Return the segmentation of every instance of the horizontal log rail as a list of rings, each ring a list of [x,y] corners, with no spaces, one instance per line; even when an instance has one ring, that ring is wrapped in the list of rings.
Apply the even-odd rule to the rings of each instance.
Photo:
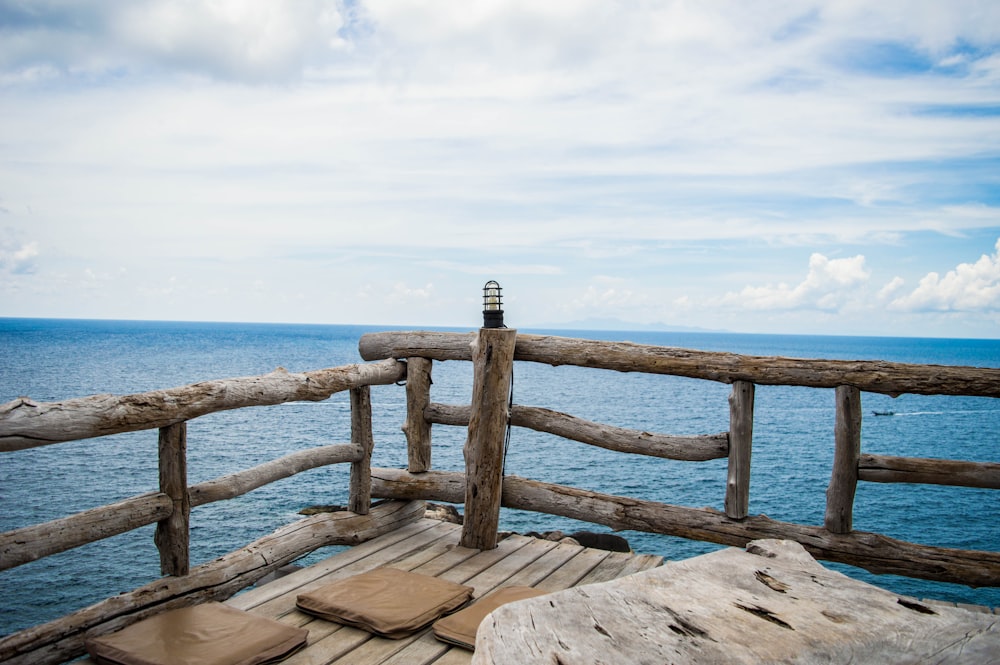
[[[307,470],[334,464],[358,462],[365,455],[360,445],[350,444],[335,444],[302,450],[248,469],[242,470],[216,479],[203,482],[189,488],[192,507],[237,497],[263,486]]]
[[[173,508],[170,498],[162,493],[151,493],[134,497],[48,522],[0,533],[0,570],[6,570],[48,556],[164,520],[172,514]],[[338,463],[352,463],[364,457],[360,446],[349,444],[338,444],[299,451],[245,470],[200,483],[189,488],[192,507],[237,497],[265,485],[310,469]]]
[[[596,423],[563,413],[539,407],[513,405],[511,409],[511,424],[618,452],[643,455],[683,461],[704,461],[727,457],[728,451],[728,433],[684,436],[660,434]],[[426,421],[436,424],[468,426],[471,408],[466,406],[431,403],[423,410]]]
[[[889,483],[914,483],[1000,489],[1000,463],[962,461],[919,458],[908,458],[866,454],[861,454],[858,466],[858,478],[865,481]]]
[[[762,385],[786,385],[820,388],[835,388],[841,385],[852,386],[864,391],[895,396],[906,393],[1000,397],[1000,368],[985,368],[897,363],[884,361],[804,359],[769,356],[754,356],[617,342],[576,339],[542,335],[518,334],[513,359],[553,365],[572,365],[620,371],[664,374],[729,383],[740,380]],[[470,360],[473,333],[419,332],[399,332],[368,333],[360,338],[359,347],[362,358],[369,361],[393,358],[422,357],[437,360]]]
[[[176,388],[122,396],[99,395],[48,403],[38,403],[23,397],[0,406],[0,453],[68,441],[163,427],[215,412],[245,407],[273,405],[296,401],[323,401],[338,392],[365,385],[382,385],[395,383],[405,377],[405,365],[392,359],[376,363],[352,365],[293,374],[281,368],[266,375],[207,381]]]
[[[605,525],[615,530],[633,530],[741,547],[751,540],[772,538],[796,540],[816,558],[857,566],[878,574],[892,574],[976,586],[1000,586],[1000,552],[962,550],[915,544],[872,533],[856,531],[846,534],[834,534],[823,528],[779,521],[760,515],[735,520],[716,510],[691,508],[605,494],[506,475],[503,482],[502,506],[554,515]],[[463,500],[465,479],[463,473],[431,471],[413,475],[403,470],[376,468],[372,470],[374,497],[400,499],[421,499],[457,503]]]
[[[426,509],[422,501],[390,502],[374,507],[367,516],[347,512],[321,513],[287,525],[241,549],[204,564],[193,567],[188,575],[161,579],[129,592],[112,597],[54,621],[17,632],[0,640],[0,660],[7,665],[44,665],[60,663],[84,653],[84,639],[109,633],[156,613],[205,601],[225,599],[277,569],[320,547],[335,545],[354,545],[394,530],[422,518]]]
[[[1000,369],[895,363],[752,356],[613,342],[518,334],[513,360],[631,372],[673,375],[732,384],[729,433],[680,437],[609,426],[539,407],[511,405],[509,423],[615,451],[695,461],[729,457],[725,513],[638,501],[512,477],[503,480],[502,502],[504,506],[560,515],[622,529],[627,528],[737,546],[758,538],[790,538],[801,542],[817,557],[881,572],[977,586],[1000,586],[1000,554],[918,545],[852,529],[852,510],[858,481],[927,483],[1000,489],[1000,464],[861,455],[861,392],[1000,397]],[[836,390],[835,462],[827,492],[827,511],[822,528],[779,522],[748,512],[754,387],[759,384],[825,388]],[[391,332],[363,335],[358,346],[364,359],[471,360],[475,333]],[[376,497],[418,497],[462,503],[467,474],[406,473],[380,469],[373,473]],[[426,399],[411,401],[421,406],[424,423],[468,426],[471,407],[433,403]],[[430,432],[408,438],[409,446],[429,448]]]
[[[172,500],[165,494],[157,492],[133,497],[111,504],[83,511],[63,518],[0,533],[0,570],[6,570],[60,552],[123,533],[151,524],[168,517],[173,511]]]

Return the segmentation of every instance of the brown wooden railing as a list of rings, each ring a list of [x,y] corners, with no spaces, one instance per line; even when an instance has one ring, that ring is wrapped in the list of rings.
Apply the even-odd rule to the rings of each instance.
[[[945,395],[1000,397],[1000,369],[858,361],[766,357],[523,334],[485,329],[477,333],[376,333],[363,336],[359,348],[364,359],[405,358],[412,373],[407,382],[409,411],[406,427],[411,462],[408,471],[375,468],[373,493],[378,497],[415,498],[466,503],[466,543],[489,543],[491,521],[475,515],[476,506],[500,506],[537,511],[610,526],[737,546],[759,538],[784,538],[799,541],[817,558],[849,564],[872,571],[975,586],[1000,586],[1000,553],[954,549],[911,543],[853,529],[852,514],[858,481],[927,483],[1000,489],[1000,463],[918,459],[861,454],[861,393]],[[622,452],[688,460],[729,459],[723,512],[621,497],[512,476],[500,478],[499,444],[506,421],[485,428],[477,422],[477,408],[433,403],[428,394],[432,360],[473,360],[475,374],[508,376],[495,365],[519,361],[687,377],[731,384],[729,432],[683,437],[612,427],[537,407],[513,405],[509,412],[511,424]],[[834,389],[834,457],[823,527],[784,522],[748,513],[755,385],[779,385]],[[469,426],[465,473],[430,471],[431,424]],[[476,402],[504,405],[508,394],[501,379],[492,398],[476,395]],[[497,350],[510,345],[509,354]],[[484,490],[496,495],[483,498]]]
[[[394,384],[405,376],[405,364],[391,360],[294,374],[281,369],[263,376],[210,381],[177,388],[123,396],[102,395],[42,404],[23,397],[0,407],[0,453],[119,433],[155,429],[159,431],[159,490],[58,519],[0,534],[0,570],[6,570],[40,558],[155,523],[155,544],[159,551],[163,579],[106,600],[53,621],[0,638],[0,663],[58,663],[83,653],[85,637],[112,631],[159,611],[202,601],[225,599],[282,566],[324,546],[356,544],[423,517],[422,502],[393,503],[371,508],[371,458],[373,445],[370,385]],[[187,421],[223,410],[269,405],[301,400],[320,401],[344,390],[351,392],[351,443],[312,447],[257,466],[188,487],[187,481]],[[349,511],[321,513],[292,524],[213,561],[192,568],[189,561],[190,508],[240,496],[252,490],[310,469],[337,463],[350,463]]]

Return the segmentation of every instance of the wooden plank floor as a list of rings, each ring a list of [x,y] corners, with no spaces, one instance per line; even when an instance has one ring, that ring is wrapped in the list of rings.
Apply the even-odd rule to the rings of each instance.
[[[373,665],[377,664],[418,665],[469,665],[473,652],[438,641],[428,629],[408,638],[393,640],[374,636],[362,630],[314,618],[296,609],[294,600],[301,593],[362,572],[386,566],[435,576],[474,587],[474,598],[478,598],[499,587],[517,585],[531,586],[546,591],[555,591],[584,584],[606,581],[658,566],[662,563],[662,557],[646,554],[618,553],[516,535],[507,536],[490,552],[459,547],[462,526],[425,518],[380,537],[345,550],[320,562],[244,592],[225,602],[231,606],[310,630],[307,647],[281,663],[289,665]],[[77,665],[95,665],[91,659],[84,658]]]
[[[253,588],[227,601],[229,605],[309,630],[308,646],[282,663],[289,665],[350,665],[403,664],[468,665],[473,652],[438,641],[428,629],[408,638],[392,640],[374,636],[362,630],[313,618],[295,608],[296,595],[336,580],[384,566],[431,575],[475,587],[474,597],[478,598],[499,587],[523,584],[550,592],[583,584],[606,581],[660,565],[663,558],[653,555],[617,553],[515,535],[502,539],[495,550],[481,552],[459,546],[461,526],[425,518],[259,587]],[[92,664],[91,659],[84,659],[81,664]]]
[[[313,618],[295,609],[295,598],[299,593],[378,567],[387,566],[435,576],[474,587],[477,598],[501,586],[524,585],[552,591],[587,583],[605,581],[659,565],[663,559],[657,556],[616,553],[514,535],[503,539],[495,550],[482,552],[458,546],[461,526],[429,519],[423,519],[398,530],[352,548],[311,566],[244,593],[227,601],[232,606],[309,629],[308,647],[285,661],[288,665],[367,664],[469,664],[472,652],[437,641],[428,629],[409,638],[394,640],[377,637],[358,629]]]

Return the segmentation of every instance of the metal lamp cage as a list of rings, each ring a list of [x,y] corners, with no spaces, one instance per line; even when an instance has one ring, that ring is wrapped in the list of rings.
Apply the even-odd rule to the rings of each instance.
[[[484,328],[504,328],[502,302],[502,290],[498,282],[491,280],[483,286],[483,306]]]

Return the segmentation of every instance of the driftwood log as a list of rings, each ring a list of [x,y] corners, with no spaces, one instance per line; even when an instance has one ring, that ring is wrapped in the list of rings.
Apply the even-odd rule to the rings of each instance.
[[[734,381],[729,399],[730,407],[729,458],[728,460],[726,492],[724,507],[728,517],[735,519],[743,519],[749,514],[749,504],[755,388],[754,384],[743,380]]]
[[[191,505],[187,482],[187,449],[186,440],[187,425],[185,421],[159,429],[158,451],[159,477],[160,491],[171,498],[173,506],[171,514],[158,522],[154,538],[159,553],[161,564],[161,576],[185,575],[189,572],[190,564],[189,548],[190,536],[189,526]]]
[[[907,458],[866,454],[861,454],[858,463],[858,475],[861,480],[876,482],[900,482],[975,487],[994,489],[1000,489],[1000,463],[918,458]]]
[[[836,390],[835,445],[831,479],[827,492],[827,501],[824,519],[825,528],[834,533],[849,533],[853,527],[853,508],[858,480],[858,463],[861,447],[861,426],[862,422],[860,390],[847,386],[839,386]]]
[[[619,452],[688,461],[704,461],[726,457],[729,449],[729,435],[725,432],[708,435],[669,435],[613,426],[594,422],[545,408],[517,405],[511,407],[511,425],[530,429]],[[465,406],[430,403],[423,412],[430,423],[452,425],[468,425],[471,407]]]
[[[466,509],[460,544],[465,547],[483,550],[493,549],[497,546],[499,514],[501,502],[505,439],[509,418],[509,399],[513,368],[513,357],[516,329],[482,328],[475,339],[471,348],[474,367],[473,393],[467,439],[463,450],[466,480],[465,505]]]
[[[161,493],[151,493],[126,499],[122,501],[80,512],[67,517],[0,533],[0,570],[5,570],[60,552],[92,542],[130,531],[167,518],[173,512],[173,501],[168,495]]]
[[[349,511],[359,514],[368,514],[371,503],[371,458],[374,446],[371,397],[369,385],[350,389],[352,442],[359,446],[363,452],[362,457],[351,463],[349,483]]]
[[[263,486],[307,470],[333,464],[358,462],[363,457],[364,451],[360,444],[335,444],[304,449],[271,461],[215,479],[203,482],[190,487],[191,505],[195,507],[222,500],[231,499]]]
[[[511,476],[504,476],[502,506],[556,515],[607,526],[615,530],[632,530],[668,535],[738,547],[757,539],[787,539],[799,542],[816,558],[852,565],[879,574],[893,574],[978,587],[1000,586],[1000,553],[954,549],[916,544],[869,532],[855,531],[848,534],[834,534],[823,528],[774,520],[762,515],[749,516],[742,520],[729,519],[724,513],[708,508],[698,509],[605,494]],[[464,476],[458,472],[430,471],[418,475],[396,469],[373,468],[373,496],[397,499],[423,499],[461,504],[465,495]]]
[[[488,615],[479,628],[472,665],[519,665],[523,663],[561,663],[574,665],[671,663],[678,665],[701,663],[735,664],[794,663],[805,665],[824,663],[987,663],[1000,661],[1000,617],[957,608],[926,605],[820,567],[798,544],[777,539],[750,542],[745,551],[732,548],[665,565],[612,581],[573,588],[505,605]]]
[[[23,630],[0,639],[0,661],[8,665],[45,665],[63,662],[84,653],[84,638],[110,633],[156,613],[209,600],[223,600],[257,581],[269,573],[320,547],[332,545],[355,545],[424,517],[424,501],[405,502],[390,502],[374,507],[368,515],[357,515],[349,512],[321,513],[285,526],[239,550],[193,568],[187,576],[163,578],[130,592],[113,597],[51,622]]]
[[[10,451],[125,432],[164,427],[214,412],[252,406],[271,405],[295,401],[321,401],[338,392],[365,385],[391,384],[404,378],[406,369],[404,363],[389,360],[370,364],[359,364],[293,374],[281,368],[262,376],[214,380],[181,387],[122,396],[99,395],[48,403],[37,403],[25,397],[0,405],[0,452]]]
[[[919,365],[872,360],[828,360],[744,355],[635,344],[526,334],[518,334],[514,359],[554,365],[576,365],[626,372],[642,372],[674,375],[730,383],[741,380],[761,385],[790,385],[821,388],[835,388],[840,385],[849,385],[865,391],[895,396],[906,393],[1000,397],[1000,368],[984,368],[932,365]],[[359,351],[366,361],[394,358],[424,357],[436,360],[471,360],[469,345],[473,334],[437,332],[399,332],[366,333],[359,341]]]
[[[402,429],[407,439],[408,461],[408,470],[415,473],[425,471],[431,468],[432,451],[431,446],[431,422],[427,419],[426,410],[429,405],[432,367],[432,361],[424,358],[412,358],[407,360],[406,390],[407,406],[407,417]]]

